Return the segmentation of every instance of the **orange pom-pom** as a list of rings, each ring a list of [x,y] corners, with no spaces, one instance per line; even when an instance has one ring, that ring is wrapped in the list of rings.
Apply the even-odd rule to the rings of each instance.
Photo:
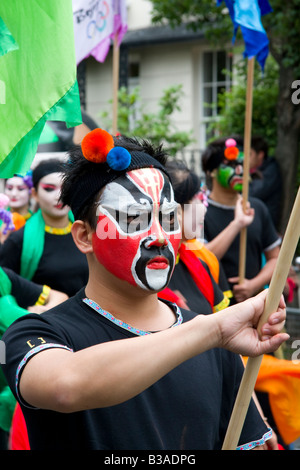
[[[227,147],[224,152],[226,159],[231,160],[236,160],[239,154],[239,151],[237,147]]]
[[[20,214],[16,212],[13,212],[12,215],[12,221],[15,227],[15,230],[17,230],[24,226],[26,221],[24,217]]]
[[[105,162],[108,153],[114,146],[114,141],[112,135],[106,131],[102,129],[97,128],[87,134],[83,139],[81,145],[82,151],[85,158],[90,161],[96,163],[101,163]]]

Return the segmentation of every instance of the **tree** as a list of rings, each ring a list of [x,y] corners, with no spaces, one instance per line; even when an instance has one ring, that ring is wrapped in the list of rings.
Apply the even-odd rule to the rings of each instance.
[[[278,96],[276,106],[277,123],[275,151],[274,155],[280,166],[283,178],[283,195],[281,220],[280,229],[284,232],[294,200],[297,184],[297,170],[299,163],[300,102],[291,98],[300,79],[300,18],[299,14],[300,0],[291,0],[284,2],[277,0],[272,0],[273,13],[264,16],[262,20],[270,42],[270,53],[278,65]],[[202,30],[208,38],[216,45],[221,38],[223,44],[227,39],[231,41],[233,30],[232,23],[224,3],[218,8],[215,0],[204,0],[200,2],[196,0],[149,0],[153,3],[152,22],[157,23],[162,23],[166,21],[173,27],[185,22],[187,27],[196,30]]]
[[[269,146],[269,155],[273,155],[277,144],[276,132],[278,119],[277,115],[274,111],[278,98],[278,67],[276,62],[270,57],[266,65],[263,76],[258,64],[256,64],[254,76],[253,103],[252,130],[252,135],[260,135],[262,128],[264,131],[264,137],[267,141]],[[243,136],[244,129],[246,101],[246,68],[243,60],[242,66],[239,68],[238,79],[234,86],[231,90],[222,94],[218,98],[218,104],[220,109],[218,122],[211,124],[212,130],[216,130],[218,135],[224,135],[237,134]]]
[[[122,134],[143,138],[146,136],[153,144],[158,145],[162,142],[170,155],[175,155],[178,151],[187,146],[193,141],[191,132],[181,131],[176,128],[171,118],[175,111],[180,111],[179,101],[182,96],[182,85],[175,85],[163,91],[163,94],[159,101],[159,110],[155,113],[149,113],[141,103],[139,87],[134,88],[130,93],[125,87],[121,87],[118,92],[118,131]],[[112,120],[108,112],[104,111],[100,115],[102,122],[108,129],[111,128]]]

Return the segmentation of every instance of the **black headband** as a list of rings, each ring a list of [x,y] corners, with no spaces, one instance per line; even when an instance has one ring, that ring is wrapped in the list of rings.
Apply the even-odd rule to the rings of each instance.
[[[131,161],[129,166],[125,169],[120,171],[112,169],[107,163],[97,163],[89,162],[86,166],[86,170],[82,175],[78,181],[72,192],[69,204],[76,220],[81,210],[89,200],[99,192],[103,187],[130,171],[142,168],[155,168],[164,172],[168,177],[170,179],[166,168],[157,160],[146,153],[141,151],[131,151]],[[65,164],[68,165],[72,165],[72,160]]]

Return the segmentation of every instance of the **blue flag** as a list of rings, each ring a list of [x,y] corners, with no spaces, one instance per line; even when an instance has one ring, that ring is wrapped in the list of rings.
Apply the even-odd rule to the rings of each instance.
[[[263,71],[264,66],[269,50],[269,41],[261,21],[261,16],[273,11],[268,1],[269,0],[224,0],[229,11],[234,27],[234,41],[239,26],[240,27],[245,44],[244,56],[250,58],[256,56],[256,57]],[[217,0],[217,6],[221,5],[223,0]]]

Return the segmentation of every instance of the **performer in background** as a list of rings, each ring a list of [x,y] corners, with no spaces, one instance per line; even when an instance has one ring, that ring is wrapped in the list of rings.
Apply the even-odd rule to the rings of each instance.
[[[37,201],[39,209],[20,230],[13,232],[2,246],[0,253],[0,264],[11,269],[23,277],[39,284],[46,284],[53,289],[63,292],[69,296],[73,295],[87,282],[88,274],[88,269],[85,256],[78,250],[72,238],[71,231],[73,216],[68,207],[63,207],[59,201],[62,179],[62,163],[59,159],[42,160],[34,169],[32,174],[33,184],[32,195]]]
[[[276,231],[267,207],[259,199],[250,198],[246,210],[249,220],[247,227],[246,269],[245,279],[239,284],[239,236],[241,229],[235,222],[235,211],[241,197],[240,194],[243,182],[243,157],[234,140],[222,138],[211,143],[202,154],[202,165],[204,171],[211,181],[211,190],[209,194],[207,211],[205,217],[204,230],[208,248],[216,254],[221,262],[233,291],[234,299],[238,302],[244,300],[261,291],[270,282],[280,249],[281,240]],[[263,265],[263,254],[266,260]]]

